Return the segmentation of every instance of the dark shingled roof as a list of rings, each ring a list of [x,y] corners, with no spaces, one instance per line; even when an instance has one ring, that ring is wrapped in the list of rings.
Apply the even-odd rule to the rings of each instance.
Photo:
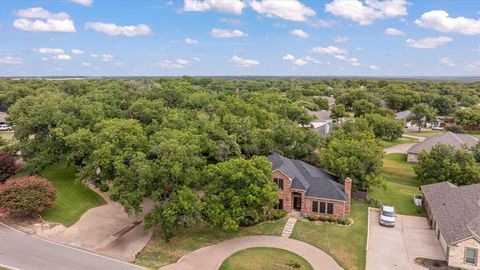
[[[460,150],[464,147],[473,147],[478,141],[478,139],[472,136],[465,134],[456,134],[449,131],[444,133],[438,134],[425,139],[425,140],[412,146],[407,152],[408,153],[418,154],[424,150],[429,152],[435,145],[440,144],[452,145],[455,149]]]
[[[421,186],[425,199],[431,210],[433,216],[436,221],[447,244],[453,244],[459,241],[472,237],[480,240],[480,207],[479,203],[480,199],[480,184],[476,184],[458,187],[448,182],[439,183]]]
[[[338,178],[320,169],[299,160],[289,159],[281,155],[274,153],[267,158],[272,164],[273,170],[279,170],[292,179],[292,189],[306,190],[306,196],[313,197],[335,200],[340,200],[347,201],[348,197],[344,190],[344,186],[338,182]]]

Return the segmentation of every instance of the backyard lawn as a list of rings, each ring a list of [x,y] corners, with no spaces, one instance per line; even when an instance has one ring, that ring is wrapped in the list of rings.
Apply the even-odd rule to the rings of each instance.
[[[250,270],[254,269],[263,270],[268,270],[272,269],[281,270],[301,269],[309,270],[313,270],[312,266],[303,258],[296,254],[286,250],[275,248],[248,248],[235,253],[224,261],[219,269],[222,270]]]
[[[406,154],[390,154],[385,156],[382,175],[386,185],[386,189],[379,188],[369,191],[369,198],[375,198],[380,200],[384,204],[395,206],[397,214],[421,216],[425,216],[425,211],[423,207],[414,206],[413,198],[415,194],[421,194],[419,187],[420,183],[416,180],[416,176],[412,164],[406,162]]]
[[[383,149],[384,148],[387,148],[396,145],[410,143],[418,143],[418,140],[409,138],[402,137],[398,139],[393,141],[385,140],[381,140]]]
[[[176,262],[184,255],[202,247],[210,245],[229,239],[242,236],[253,235],[280,235],[286,222],[286,218],[277,221],[259,224],[251,227],[240,228],[238,232],[226,232],[219,229],[205,226],[199,226],[190,231],[184,231],[179,233],[171,239],[168,243],[164,241],[160,232],[155,230],[153,237],[147,245],[138,255],[134,263],[153,269],[157,269],[162,266]]]
[[[4,131],[0,132],[0,138],[1,138],[8,144],[12,143],[12,141],[13,143],[15,139],[14,136],[14,132],[8,131]]]
[[[75,169],[72,167],[68,167],[58,164],[49,167],[42,172],[41,176],[51,181],[57,191],[56,195],[55,206],[42,211],[41,216],[48,221],[60,223],[68,227],[74,224],[88,209],[99,206],[105,203],[103,199],[96,193],[84,185],[80,182],[75,180]],[[24,175],[24,173],[20,172],[16,177]]]
[[[425,128],[420,131],[422,132],[418,132],[415,130],[416,131],[410,130],[405,132],[404,134],[409,135],[421,137],[431,137],[431,136],[445,132],[446,131],[440,131],[436,130],[426,129]]]
[[[304,221],[298,220],[294,228],[291,238],[309,243],[319,248],[333,257],[338,264],[347,270],[361,270],[365,269],[366,259],[366,252],[368,209],[366,204],[358,202],[353,202],[350,217],[355,222],[350,226],[341,226],[329,223]]]

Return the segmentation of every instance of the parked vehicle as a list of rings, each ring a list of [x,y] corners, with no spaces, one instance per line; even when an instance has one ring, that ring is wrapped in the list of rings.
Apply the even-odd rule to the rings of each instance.
[[[0,126],[0,131],[9,131],[13,130],[12,126],[3,124],[1,125]]]
[[[437,130],[441,131],[445,129],[444,127],[438,126],[432,126],[431,129],[433,130]]]
[[[395,225],[395,208],[392,206],[383,205],[380,209],[380,214],[379,221],[380,225],[392,227],[396,226]]]

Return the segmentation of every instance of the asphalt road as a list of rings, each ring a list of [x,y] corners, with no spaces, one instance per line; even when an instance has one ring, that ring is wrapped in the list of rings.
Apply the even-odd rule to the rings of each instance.
[[[97,270],[145,270],[145,268],[81,250],[34,237],[9,228],[0,223],[0,264],[23,270],[64,270],[83,270],[88,269]]]

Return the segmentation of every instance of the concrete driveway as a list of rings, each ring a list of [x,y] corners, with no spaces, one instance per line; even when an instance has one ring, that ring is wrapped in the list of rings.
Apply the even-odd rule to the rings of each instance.
[[[246,236],[227,240],[217,244],[201,248],[186,255],[180,259],[177,263],[162,267],[160,270],[214,270],[218,269],[223,261],[236,252],[247,248],[258,247],[273,247],[287,250],[299,255],[309,262],[315,270],[344,270],[330,256],[321,250],[307,243],[285,237],[275,236]]]
[[[420,257],[443,260],[444,256],[438,240],[436,239],[434,231],[428,227],[427,219],[423,217],[419,217],[400,215],[396,215],[396,225],[394,228],[384,227],[379,225],[379,212],[371,209],[370,214],[370,218],[366,270],[383,270],[388,269],[411,270],[423,270],[427,269],[414,263],[415,258]]]
[[[414,145],[416,144],[414,143],[408,143],[404,144],[400,144],[385,148],[384,147],[384,151],[386,154],[397,153],[402,153],[406,154],[408,150],[409,149]]]
[[[153,202],[149,200],[145,200],[142,206],[144,211],[138,216],[129,216],[124,210],[123,206],[116,202],[111,201],[107,193],[103,193],[96,190],[108,204],[90,209],[72,226],[59,233],[48,235],[40,235],[54,241],[78,247],[125,261],[133,261],[137,253],[141,251],[151,238],[152,232],[143,229],[143,224],[139,224],[129,230],[127,228],[135,222],[139,222],[143,220],[144,214],[149,212],[153,207]],[[116,238],[116,235],[123,230],[127,232]]]

